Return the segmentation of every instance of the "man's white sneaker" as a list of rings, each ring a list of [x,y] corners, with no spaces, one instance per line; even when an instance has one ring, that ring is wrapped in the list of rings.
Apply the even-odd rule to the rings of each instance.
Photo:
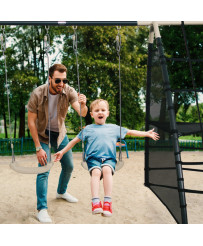
[[[43,209],[39,211],[37,215],[37,219],[42,223],[52,223],[52,221],[47,211],[47,209]]]
[[[59,199],[61,198],[66,200],[67,201],[71,203],[75,203],[78,202],[78,199],[74,197],[68,193],[67,192],[63,194],[60,194],[56,193],[56,198]]]

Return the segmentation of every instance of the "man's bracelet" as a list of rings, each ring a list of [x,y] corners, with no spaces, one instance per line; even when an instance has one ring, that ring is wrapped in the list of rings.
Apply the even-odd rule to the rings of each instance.
[[[36,152],[40,151],[42,148],[41,146],[37,147],[36,148]]]

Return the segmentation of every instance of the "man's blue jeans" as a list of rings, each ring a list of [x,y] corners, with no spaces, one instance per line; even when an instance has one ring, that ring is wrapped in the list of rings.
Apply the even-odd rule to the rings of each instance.
[[[58,186],[57,191],[58,194],[64,194],[66,191],[73,169],[73,163],[72,150],[70,150],[64,154],[61,160],[60,159],[62,169],[60,174]],[[47,198],[48,182],[49,170],[48,172],[40,174],[37,175],[36,185],[37,201],[37,210],[45,209],[49,208],[47,206]],[[66,135],[59,147],[58,149],[57,146],[57,136],[55,136],[51,134],[51,145],[54,149],[55,152],[59,151],[65,147],[68,144],[69,140],[67,136]],[[47,154],[47,155],[49,159],[49,148],[47,144],[41,142],[40,144]],[[37,165],[40,166],[40,164]]]

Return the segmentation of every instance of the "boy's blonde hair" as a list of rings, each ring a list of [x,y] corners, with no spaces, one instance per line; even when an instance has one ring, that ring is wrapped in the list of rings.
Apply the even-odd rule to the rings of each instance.
[[[109,105],[108,101],[107,101],[103,99],[97,99],[93,101],[90,105],[90,112],[92,112],[93,108],[101,102],[105,102],[108,110],[109,110]]]

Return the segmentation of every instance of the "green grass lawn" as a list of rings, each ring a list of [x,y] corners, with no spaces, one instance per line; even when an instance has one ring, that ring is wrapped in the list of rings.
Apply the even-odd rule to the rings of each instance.
[[[202,140],[201,136],[195,136],[192,135],[188,136],[183,136],[179,137],[179,139],[184,140],[190,140],[201,141]]]

